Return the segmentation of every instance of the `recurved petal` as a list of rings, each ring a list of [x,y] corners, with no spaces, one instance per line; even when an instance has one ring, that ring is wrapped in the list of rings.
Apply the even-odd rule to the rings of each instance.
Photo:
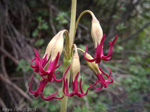
[[[33,77],[32,75],[31,81],[29,87],[29,92],[33,94],[36,92],[31,90],[31,89],[33,78]]]
[[[95,61],[95,58],[91,59],[88,59],[86,56],[88,46],[87,44],[86,49],[84,54],[84,58],[88,61],[91,62]]]
[[[111,42],[109,41],[110,46],[107,56],[103,56],[102,59],[106,61],[110,59],[112,55],[113,51],[113,46],[118,37],[118,35],[116,35],[115,39]]]
[[[48,101],[54,99],[61,99],[65,96],[59,97],[54,96],[59,92],[57,90],[56,92],[52,94],[45,98],[42,92],[41,97],[41,98],[46,101]]]
[[[62,78],[60,79],[56,79],[55,75],[59,73],[54,74],[53,76],[54,80],[59,82],[63,80],[65,77],[67,73],[71,66],[72,65],[70,65],[65,72]]]

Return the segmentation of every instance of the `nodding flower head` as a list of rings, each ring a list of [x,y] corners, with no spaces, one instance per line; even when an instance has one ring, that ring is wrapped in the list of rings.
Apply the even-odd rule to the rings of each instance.
[[[42,80],[40,82],[38,89],[36,91],[32,91],[31,88],[32,83],[33,79],[33,77],[32,77],[29,88],[30,93],[31,93],[36,97],[40,95],[41,95],[41,98],[47,101],[53,99],[59,99],[63,98],[63,96],[60,98],[53,96],[55,95],[59,92],[57,91],[56,93],[52,94],[46,98],[44,97],[43,92],[43,91],[45,87],[48,82],[52,83],[54,80],[58,82],[63,80],[68,71],[70,67],[69,65],[69,67],[65,72],[62,78],[61,79],[57,79],[55,76],[59,73],[61,72],[59,71],[55,73],[55,71],[61,64],[62,63],[58,64],[58,62],[59,58],[61,53],[62,53],[63,49],[63,34],[65,30],[61,31],[60,31],[51,41],[47,47],[46,52],[44,53],[48,53],[44,55],[42,59],[40,57],[40,52],[39,50],[39,54],[35,48],[35,57],[31,62],[31,66],[37,74],[38,72],[39,74],[42,78]],[[35,62],[35,65],[33,65],[33,62]]]
[[[97,83],[101,84],[100,85],[100,87],[99,88],[95,88],[95,86],[94,88],[99,91],[100,90],[104,87],[106,87],[104,88],[108,87],[107,83],[113,83],[113,78],[109,75],[111,75],[111,70],[112,69],[108,68],[110,72],[108,76],[99,66],[98,68],[98,64],[94,62],[92,62],[86,61],[88,66],[95,74],[97,78],[96,83],[95,82],[94,86],[98,84]],[[93,59],[93,57],[87,53],[86,52],[86,57],[90,59]],[[105,79],[103,75],[106,75],[104,76],[108,79]]]
[[[70,93],[69,94],[68,79],[64,80],[64,82],[63,91],[66,96],[70,96],[71,97],[75,95],[79,96],[77,97],[82,97],[86,95],[87,95],[88,91],[92,86],[93,88],[93,85],[92,85],[89,87],[88,88],[85,93],[83,92],[82,85],[82,77],[80,80],[80,92],[79,90],[79,86],[78,88],[79,83],[78,80],[80,69],[80,63],[78,54],[76,46],[74,44],[75,48],[75,53],[72,59],[71,71],[72,81],[72,87],[73,91]]]
[[[96,63],[100,63],[102,59],[105,61],[107,61],[111,58],[113,50],[113,46],[115,42],[117,39],[118,35],[116,35],[115,39],[111,42],[110,40],[109,42],[110,46],[107,56],[104,56],[103,51],[103,46],[105,38],[105,35],[104,35],[99,45],[98,43],[95,51],[95,58],[93,59],[88,59],[86,56],[88,46],[86,46],[86,48],[84,56],[87,61],[91,62],[95,61]]]
[[[94,62],[92,62],[86,61],[86,62],[88,66],[95,74],[97,78],[96,83],[94,85],[94,88],[99,91],[100,90],[104,87],[105,87],[105,88],[109,86],[107,84],[109,83],[113,83],[113,78],[111,76],[111,70],[112,69],[108,68],[110,72],[108,76],[99,66],[98,68],[98,64]],[[86,52],[86,57],[89,59],[93,59],[93,57],[87,53]],[[97,85],[98,82],[100,85],[100,87],[98,88],[95,87],[95,85]],[[104,77],[104,76],[107,78],[106,80]]]
[[[93,14],[92,18],[92,22],[91,35],[94,42],[94,43],[96,49],[97,44],[100,44],[100,42],[103,36],[103,31],[99,22],[95,16]]]

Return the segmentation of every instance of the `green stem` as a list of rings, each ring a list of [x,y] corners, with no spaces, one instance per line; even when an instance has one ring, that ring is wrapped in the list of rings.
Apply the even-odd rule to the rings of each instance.
[[[62,84],[62,94],[64,95],[64,98],[61,100],[61,109],[60,109],[60,112],[67,112],[67,101],[68,101],[68,97],[64,95],[64,93],[63,93],[63,84]],[[64,69],[63,70],[64,70],[64,72],[66,71],[70,64],[71,64],[71,60],[66,60],[66,59],[64,59]],[[70,78],[70,70],[67,73],[65,77],[65,80],[68,79],[68,83]],[[69,83],[68,84],[69,84]]]
[[[96,18],[92,11],[88,10],[86,10],[82,12],[79,16],[76,22],[74,34],[73,39],[75,38],[75,34],[77,29],[77,27],[81,18],[85,13],[89,13],[92,17],[92,19],[95,19]]]
[[[76,16],[76,8],[77,0],[72,0],[71,16],[71,18],[70,23],[71,21],[70,25],[69,36],[69,42],[64,44],[69,44],[69,52],[65,52],[68,54],[65,54],[64,61],[64,70],[63,68],[64,72],[65,72],[71,63],[72,55],[71,57],[72,51],[71,52],[74,41],[75,26]],[[61,101],[61,107],[60,112],[67,112],[67,105],[68,97],[64,95],[63,90],[63,83],[62,86],[62,93],[64,96],[64,97]],[[69,70],[66,75],[65,78],[66,79],[68,79],[68,85],[69,87],[70,72],[70,70]],[[65,51],[67,50],[68,51],[66,48]]]
[[[72,4],[71,13],[71,19],[70,23],[71,21],[70,26],[69,36],[70,40],[69,43],[70,49],[71,49],[74,42],[74,36],[75,28],[76,14],[76,8],[77,0],[72,0]]]

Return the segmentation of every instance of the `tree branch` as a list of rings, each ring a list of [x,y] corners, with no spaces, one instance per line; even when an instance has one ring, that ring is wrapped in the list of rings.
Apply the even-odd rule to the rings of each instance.
[[[149,22],[144,25],[144,26],[134,33],[130,35],[124,39],[118,44],[120,44],[124,42],[126,42],[131,39],[135,37],[146,28],[150,25],[150,22]]]

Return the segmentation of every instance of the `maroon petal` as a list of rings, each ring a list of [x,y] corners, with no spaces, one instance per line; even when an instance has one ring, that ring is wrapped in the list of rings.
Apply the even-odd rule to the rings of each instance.
[[[102,74],[97,73],[97,77],[99,81],[100,85],[101,83],[106,89],[108,87],[107,83]]]
[[[55,75],[53,75],[54,80],[59,82],[63,80],[65,77],[67,73],[71,66],[72,65],[70,65],[65,72],[62,78],[60,79],[56,79]]]
[[[59,59],[59,51],[56,57],[52,62],[51,60],[47,71],[48,72],[52,74],[54,73]]]
[[[67,91],[68,87],[66,83],[68,82],[66,82],[67,80],[68,79],[65,80],[64,78],[63,83],[63,93],[66,94],[67,93],[68,95],[69,91]]]
[[[107,56],[103,56],[102,59],[106,61],[110,59],[113,52],[113,46],[115,42],[117,39],[118,35],[116,35],[115,39],[111,42],[109,41],[110,46]]]
[[[48,101],[54,99],[61,99],[65,96],[63,96],[59,98],[60,97],[55,97],[54,94],[55,96],[58,92],[57,90],[56,93],[54,93],[45,98],[42,92],[41,97],[41,98],[46,101]]]
[[[59,64],[59,65],[56,66],[56,70],[62,63],[62,60]]]
[[[103,44],[106,36],[104,35],[102,38],[101,42],[99,43],[101,44],[97,44],[97,47],[95,51],[95,58],[98,59],[99,58],[100,60],[103,55]],[[97,60],[96,63],[98,63]]]
[[[103,35],[101,42],[100,43],[100,48],[104,47],[103,46],[106,35],[104,33],[104,37]]]
[[[31,62],[30,64],[32,68],[33,68],[36,73],[40,72],[39,71],[39,64],[41,60],[39,56],[40,52],[40,51],[39,49],[39,54],[35,48],[35,57]],[[35,66],[33,66],[33,61],[35,61]]]
[[[74,95],[74,92],[73,92],[69,94],[68,84],[68,80],[66,78],[66,82],[64,79],[63,92],[66,96],[71,97]]]
[[[33,77],[32,75],[31,81],[29,87],[29,92],[33,94],[36,92],[31,90],[31,89],[33,78]]]
[[[99,70],[108,78],[106,81],[108,83],[113,83],[113,78],[110,77],[111,73],[111,69],[109,68],[108,68],[110,72],[108,76],[99,66]],[[111,81],[110,82],[110,80],[111,80]]]
[[[33,78],[32,76],[31,82],[29,88],[30,93],[31,93],[36,97],[42,93],[44,89],[44,88],[46,85],[48,81],[46,80],[44,80],[40,81],[40,83],[38,89],[36,91],[32,91],[31,88],[32,83],[33,79]]]
[[[84,93],[82,87],[82,77],[80,80],[80,90],[82,94]]]
[[[87,49],[88,45],[87,44],[86,49],[84,54],[84,58],[88,61],[91,62],[95,61],[95,57],[94,59],[89,59],[86,57]]]
[[[103,87],[102,83],[101,86],[98,88],[94,87],[94,86],[92,87],[96,89],[94,90],[100,91]],[[97,80],[95,84],[97,84],[99,82],[97,78]]]
[[[39,68],[39,73],[41,76],[45,76],[48,75],[48,72],[44,70],[44,69],[40,63]]]
[[[48,54],[44,55],[46,56],[41,60],[42,67],[46,67],[44,66],[46,65],[48,61],[47,58]]]
[[[109,68],[108,68],[110,71],[109,75],[107,74],[99,67],[99,70],[108,78],[109,78],[111,73],[111,69]]]
[[[40,55],[40,49],[38,54],[38,52],[37,51],[35,47],[35,56],[39,61],[40,59],[39,55]]]
[[[78,93],[78,97],[82,97],[88,94],[89,89],[93,87],[94,87],[94,85],[90,85],[84,94],[84,91],[83,93],[82,84],[82,79],[80,79],[80,89],[81,93]]]
[[[33,69],[34,68],[37,66],[33,66],[33,62],[34,62],[36,58],[35,58],[31,61],[30,65]]]
[[[66,84],[65,89],[66,87],[66,93],[69,94],[69,88],[68,83],[68,79],[66,79]]]

